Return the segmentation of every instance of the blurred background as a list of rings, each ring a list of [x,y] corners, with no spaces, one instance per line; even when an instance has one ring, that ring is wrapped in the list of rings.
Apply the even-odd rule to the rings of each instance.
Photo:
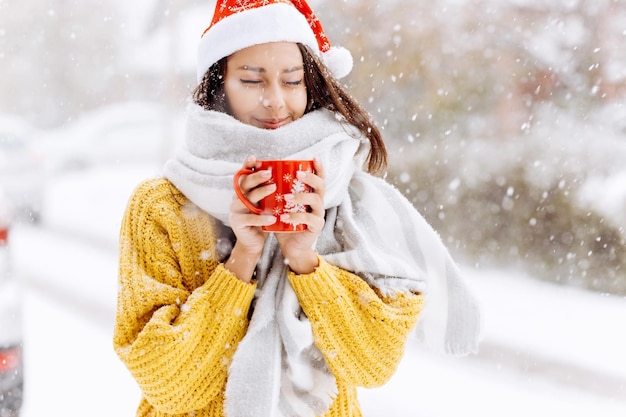
[[[332,43],[349,48],[356,62],[353,72],[344,80],[355,98],[365,106],[382,129],[391,154],[386,179],[398,187],[434,227],[475,284],[487,312],[484,350],[471,362],[501,374],[503,367],[535,387],[548,381],[562,388],[594,396],[622,412],[626,409],[626,372],[623,358],[609,353],[626,349],[623,328],[626,311],[626,3],[619,0],[340,0],[310,0]],[[115,257],[117,230],[126,199],[140,179],[160,173],[160,167],[182,136],[185,103],[195,86],[195,57],[198,38],[210,21],[214,0],[148,0],[99,2],[92,0],[0,0],[0,201],[10,208],[10,246],[14,274],[24,287],[24,335],[38,341],[37,325],[45,322],[40,306],[66,305],[69,317],[81,316],[98,328],[108,349],[116,291]],[[105,255],[75,271],[61,272],[76,260],[73,244]],[[419,415],[448,415],[442,400]],[[606,364],[587,363],[588,358],[606,358]],[[28,344],[35,363],[42,353]],[[91,268],[108,272],[97,279]],[[555,328],[538,329],[549,321]],[[583,345],[590,348],[573,355]]]

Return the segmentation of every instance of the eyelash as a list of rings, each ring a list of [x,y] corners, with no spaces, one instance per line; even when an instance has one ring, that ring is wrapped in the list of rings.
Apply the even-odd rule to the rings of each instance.
[[[244,84],[257,85],[263,82],[259,80],[249,80],[241,79],[240,81]],[[284,83],[290,86],[298,86],[302,84],[303,80],[302,79],[297,81],[286,82]]]

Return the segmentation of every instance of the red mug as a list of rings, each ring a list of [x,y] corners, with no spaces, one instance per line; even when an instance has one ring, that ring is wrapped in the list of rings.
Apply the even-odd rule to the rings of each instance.
[[[297,175],[297,171],[314,172],[313,164],[313,160],[260,160],[261,166],[257,169],[251,169],[243,168],[236,173],[233,180],[234,188],[237,195],[250,211],[256,214],[260,214],[264,213],[276,216],[277,220],[274,224],[267,226],[263,226],[262,230],[270,232],[297,232],[306,230],[306,224],[297,224],[285,223],[280,220],[280,216],[285,213],[299,213],[307,211],[307,207],[301,204],[297,204],[285,201],[284,194],[294,194],[310,191],[310,187],[298,180]],[[248,200],[240,189],[239,178],[243,175],[248,175],[260,170],[271,170],[272,176],[265,184],[276,183],[276,188],[275,192],[266,197],[259,202],[259,206],[254,205]]]

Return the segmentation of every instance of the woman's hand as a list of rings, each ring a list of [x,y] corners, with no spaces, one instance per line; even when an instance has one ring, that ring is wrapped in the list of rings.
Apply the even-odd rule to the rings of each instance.
[[[235,194],[230,206],[229,223],[236,237],[235,245],[225,266],[241,280],[247,282],[251,280],[257,262],[261,255],[267,234],[261,230],[261,226],[267,226],[276,222],[275,216],[269,215],[258,215],[251,212]],[[243,193],[250,202],[256,204],[263,198],[274,192],[276,188],[276,184],[261,185],[268,180],[270,175],[269,171],[264,170],[248,175],[241,176],[240,187]],[[244,163],[243,168],[258,169],[260,165],[254,156],[249,156]]]
[[[281,222],[297,224],[306,224],[307,228],[301,232],[277,233],[276,236],[282,252],[292,271],[298,274],[312,273],[318,265],[317,253],[312,249],[313,245],[323,228],[325,223],[324,195],[325,189],[325,177],[323,167],[319,159],[315,158],[314,163],[315,174],[302,171],[298,172],[298,179],[312,188],[310,192],[300,193],[284,196],[295,203],[304,205],[310,208],[306,213],[288,213],[281,215]]]

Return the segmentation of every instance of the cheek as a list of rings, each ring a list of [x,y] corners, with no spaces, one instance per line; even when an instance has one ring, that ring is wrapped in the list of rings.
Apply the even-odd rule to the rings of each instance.
[[[302,88],[303,89],[297,89],[293,90],[290,94],[290,99],[289,99],[292,110],[302,115],[306,109],[308,103],[307,100],[307,93],[306,89]]]
[[[224,86],[227,99],[234,116],[238,118],[242,115],[254,109],[260,101],[259,90],[254,88],[248,88],[237,83],[230,83],[226,82]]]

